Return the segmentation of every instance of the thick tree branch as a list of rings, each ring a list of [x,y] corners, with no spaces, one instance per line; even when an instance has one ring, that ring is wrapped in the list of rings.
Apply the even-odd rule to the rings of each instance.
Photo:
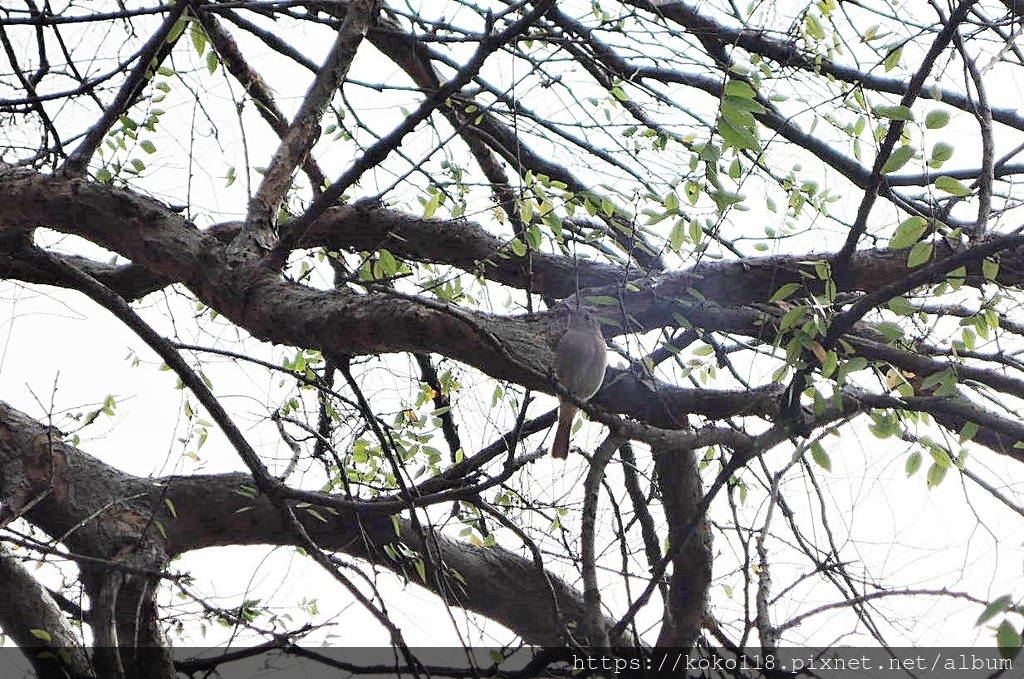
[[[0,628],[28,656],[39,679],[62,679],[69,676],[73,679],[86,679],[94,676],[79,636],[47,591],[28,571],[17,557],[0,542]],[[32,634],[32,630],[46,634]]]
[[[248,474],[200,475],[149,480],[125,474],[57,439],[52,443],[54,452],[76,471],[60,489],[71,502],[49,497],[26,517],[50,535],[61,535],[93,514],[98,498],[127,498],[146,526],[153,516],[159,519],[167,534],[166,550],[169,556],[201,548],[225,545],[296,544],[296,537],[268,497],[253,493],[254,479]],[[531,644],[561,645],[563,632],[545,599],[551,583],[564,619],[583,629],[584,606],[581,593],[553,574],[538,572],[533,561],[498,547],[476,547],[429,529],[426,535],[416,531],[407,519],[397,517],[398,534],[390,516],[378,513],[365,514],[347,510],[313,515],[291,505],[306,531],[323,549],[341,552],[380,565],[401,575],[415,570],[389,556],[383,546],[400,541],[423,555],[427,553],[426,539],[430,541],[445,568],[460,573],[465,582],[459,604],[514,630]],[[38,440],[47,441],[48,428],[0,402],[0,461],[0,468],[13,471],[38,457]],[[19,477],[9,474],[0,476],[0,499],[6,507],[20,504],[13,493]],[[80,539],[87,531],[69,532],[69,543],[95,554],[99,546]],[[420,584],[435,592],[432,578]],[[613,643],[630,644],[631,640],[618,636]],[[167,505],[176,507],[175,517],[168,514]],[[86,523],[81,528],[92,530],[94,524]],[[131,543],[131,531],[122,538]],[[89,503],[78,500],[85,498],[97,498]]]

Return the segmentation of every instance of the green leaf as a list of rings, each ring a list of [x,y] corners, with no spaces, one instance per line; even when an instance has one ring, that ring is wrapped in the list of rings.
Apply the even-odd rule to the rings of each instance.
[[[805,23],[807,34],[812,38],[816,40],[823,40],[825,37],[825,32],[820,22],[817,17],[810,13],[805,14]]]
[[[941,110],[932,110],[926,116],[925,123],[926,129],[939,129],[947,125],[950,119],[950,115],[947,111]]]
[[[201,25],[196,21],[192,21],[190,24],[190,37],[194,48],[198,56],[202,56],[205,51],[207,43],[207,37]]]
[[[682,245],[686,238],[686,221],[682,219],[677,219],[670,233],[669,239],[669,243],[672,250],[677,253],[680,251]]]
[[[168,34],[166,41],[168,45],[173,45],[183,33],[186,27],[186,25],[190,23],[189,19],[184,16],[180,16]],[[160,67],[157,72],[166,77],[174,74],[174,71],[166,67]]]
[[[517,256],[521,257],[525,256],[527,252],[527,248],[525,244],[518,238],[513,238],[510,244],[513,251]]]
[[[827,452],[819,442],[815,442],[811,444],[811,450],[812,458],[818,466],[827,471],[831,471],[832,467],[830,458]]]
[[[918,216],[913,216],[903,221],[896,229],[891,239],[889,245],[891,249],[896,250],[907,248],[918,242],[926,230],[928,223],[925,218]]]
[[[440,204],[442,194],[438,191],[434,191],[431,195],[429,199],[424,206],[422,217],[425,219],[429,219],[433,217]]]
[[[945,142],[937,142],[932,148],[932,152],[929,164],[940,164],[945,161],[950,159],[953,155],[954,149],[952,145]]]
[[[891,173],[901,168],[915,156],[915,149],[907,144],[896,149],[885,162],[881,170],[883,174]]]
[[[955,290],[960,288],[966,280],[966,267],[961,266],[947,274],[946,282],[950,285],[951,288]]]
[[[947,469],[953,464],[947,452],[931,443],[929,446],[929,452],[932,458],[937,465]]]
[[[520,215],[523,222],[528,224],[532,221],[534,208],[534,202],[529,199],[521,201],[520,206]]]
[[[152,141],[146,140],[140,141],[140,147],[148,154],[152,154],[156,152],[156,148]]]
[[[943,480],[948,470],[948,466],[944,467],[937,464],[932,464],[927,473],[927,487],[930,489],[938,486]]]
[[[312,516],[319,521],[323,523],[328,523],[328,520],[320,513],[316,509],[309,507],[305,509],[306,513]]]
[[[908,107],[900,105],[882,105],[874,108],[874,113],[878,116],[894,120],[907,121],[914,121],[913,113]]]
[[[778,302],[786,299],[802,286],[798,283],[786,283],[779,288],[770,298],[769,302]]]
[[[999,614],[1004,612],[1010,608],[1012,604],[1012,599],[1010,595],[1004,595],[987,605],[985,609],[979,617],[975,624],[979,626],[990,620]]]
[[[986,280],[991,281],[995,281],[998,275],[999,269],[999,264],[991,258],[985,258],[983,261],[982,268],[983,274]]]
[[[722,99],[722,105],[726,113],[730,113],[734,115],[736,119],[752,126],[754,122],[753,114],[760,114],[766,111],[764,106],[754,99],[735,96],[728,96]]]
[[[961,443],[962,442],[973,440],[979,429],[979,424],[969,421],[964,424],[959,433]]]
[[[719,118],[718,125],[718,131],[725,143],[725,148],[734,148],[740,151],[745,150],[760,151],[760,144],[757,138],[751,130],[742,125],[736,125],[728,118],[723,115]]]
[[[216,70],[220,62],[218,57],[215,51],[212,50],[207,53],[206,58],[206,64],[208,73],[212,75]]]
[[[398,269],[397,263],[393,255],[386,249],[381,249],[378,253],[381,269],[385,277],[392,277],[397,273]]]
[[[532,249],[537,250],[539,249],[542,243],[542,234],[541,230],[537,224],[531,224],[527,229],[525,235],[528,243]]]
[[[971,195],[971,190],[957,179],[947,176],[940,176],[935,180],[934,184],[936,188],[952,195],[960,197]]]
[[[830,350],[826,353],[826,357],[822,364],[822,375],[827,378],[833,374],[838,366],[838,356],[835,350]]]
[[[996,639],[1000,654],[1003,658],[1014,659],[1018,656],[1021,649],[1022,640],[1020,634],[1009,620],[1003,620],[996,631]]]
[[[875,329],[881,333],[889,342],[902,339],[905,337],[905,331],[899,324],[889,321],[884,321],[876,324]]]
[[[903,49],[902,45],[890,51],[885,58],[883,62],[885,71],[888,72],[897,67],[899,64]]]
[[[679,206],[679,198],[675,191],[670,191],[663,197],[662,203],[666,210],[673,212],[678,210]]]
[[[903,53],[903,44],[888,53],[884,61],[882,62],[885,67],[887,73],[899,66],[899,60]]]
[[[418,558],[414,560],[413,564],[422,583],[426,583],[427,581],[425,570],[425,565],[422,559]]]
[[[691,220],[688,227],[690,240],[693,244],[698,245],[700,244],[703,237],[703,230],[700,225],[696,220]]]
[[[905,466],[905,470],[908,478],[914,475],[920,468],[922,463],[923,457],[919,451],[914,451],[907,459]]]
[[[931,258],[933,250],[932,243],[922,241],[916,243],[911,247],[907,262],[908,268],[916,268],[928,262]]]
[[[52,641],[51,635],[46,630],[38,629],[30,629],[29,631],[34,637],[48,643]]]
[[[802,320],[806,314],[808,309],[807,305],[801,305],[789,310],[783,317],[780,322],[780,330],[784,331],[790,328]]]
[[[731,80],[725,84],[724,93],[727,96],[732,96],[746,98],[756,98],[756,92],[748,82],[741,80]]]

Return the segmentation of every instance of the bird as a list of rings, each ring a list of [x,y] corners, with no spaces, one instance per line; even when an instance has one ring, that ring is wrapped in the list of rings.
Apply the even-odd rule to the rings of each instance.
[[[556,352],[555,373],[558,382],[581,401],[587,401],[598,391],[604,379],[607,362],[607,345],[601,332],[599,320],[589,312],[581,309],[570,313],[567,330],[558,343]],[[557,427],[551,449],[551,457],[565,460],[568,456],[570,431],[578,407],[559,395],[560,406]]]

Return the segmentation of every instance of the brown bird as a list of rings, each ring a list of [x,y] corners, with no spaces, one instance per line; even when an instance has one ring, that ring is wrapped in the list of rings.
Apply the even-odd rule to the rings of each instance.
[[[607,348],[598,320],[587,311],[579,310],[570,315],[567,330],[557,345],[555,373],[559,383],[580,400],[587,401],[598,391],[603,381],[607,362]],[[570,432],[574,417],[578,410],[577,406],[559,396],[560,403],[558,423],[551,449],[551,456],[562,460],[568,457]]]

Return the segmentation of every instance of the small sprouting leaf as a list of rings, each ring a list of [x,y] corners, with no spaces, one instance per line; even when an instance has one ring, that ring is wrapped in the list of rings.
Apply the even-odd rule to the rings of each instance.
[[[30,634],[38,639],[48,643],[52,640],[51,636],[46,630],[38,629],[30,629]]]

